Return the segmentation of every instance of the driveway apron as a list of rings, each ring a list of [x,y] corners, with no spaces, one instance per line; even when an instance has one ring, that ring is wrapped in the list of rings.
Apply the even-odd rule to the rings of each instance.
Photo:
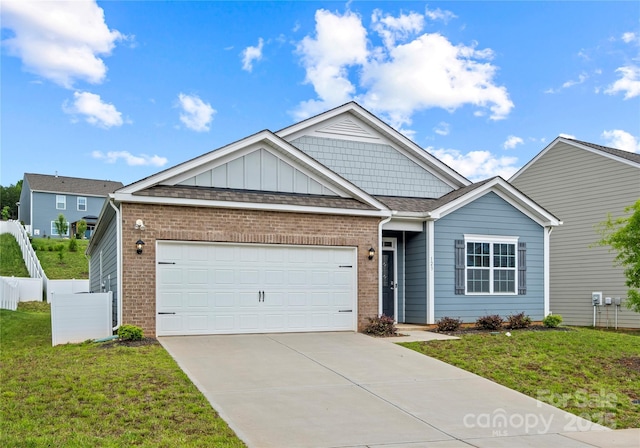
[[[456,447],[481,446],[589,447],[593,445],[567,437],[573,431],[609,431],[604,428],[470,373],[387,341],[349,332],[339,333],[313,333],[165,337],[158,339],[234,431],[250,447],[262,448],[309,447]]]

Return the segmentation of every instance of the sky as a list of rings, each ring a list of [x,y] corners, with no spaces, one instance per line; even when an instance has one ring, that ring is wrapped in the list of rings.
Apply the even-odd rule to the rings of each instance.
[[[497,174],[507,179],[559,135],[640,153],[640,1],[429,1],[270,2],[162,1],[56,1],[3,0],[0,4],[1,35],[0,74],[0,185],[7,186],[21,180],[25,172],[121,181],[126,185],[265,129],[274,131],[353,100],[474,182]]]

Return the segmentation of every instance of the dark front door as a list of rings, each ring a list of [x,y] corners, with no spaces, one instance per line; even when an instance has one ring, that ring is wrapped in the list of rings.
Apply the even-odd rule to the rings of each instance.
[[[391,316],[395,317],[394,300],[395,283],[394,272],[395,272],[394,265],[394,251],[383,251],[382,256],[382,281],[383,303],[383,314],[387,316]]]

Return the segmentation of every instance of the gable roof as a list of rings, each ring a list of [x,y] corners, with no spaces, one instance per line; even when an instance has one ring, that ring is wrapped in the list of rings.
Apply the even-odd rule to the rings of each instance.
[[[121,182],[80,178],[29,173],[25,173],[24,178],[28,184],[31,191],[53,193],[64,193],[80,195],[106,197],[124,185]]]
[[[291,210],[300,211],[310,207],[317,212],[332,210],[349,210],[355,213],[385,216],[390,213],[386,206],[370,195],[270,131],[265,130],[180,164],[117,190],[113,196],[117,201],[209,206],[236,206],[250,208],[285,210],[288,206]],[[247,190],[236,190],[205,187],[189,187],[179,183],[207,169],[216,162],[228,160],[253,148],[267,147],[282,154],[306,172],[310,173],[340,195],[322,200],[320,195],[309,195],[306,201],[301,199],[301,195],[293,193],[270,193]],[[265,193],[276,202],[263,202]],[[354,201],[362,204],[365,206],[354,206]]]
[[[286,140],[291,141],[320,126],[325,122],[341,115],[350,115],[374,130],[381,135],[407,156],[432,172],[455,189],[471,184],[471,182],[459,173],[429,153],[414,142],[371,113],[357,103],[352,101],[277,131],[276,135]],[[346,121],[345,123],[336,123],[331,130],[326,129],[327,134],[331,132],[337,134],[358,134],[362,136],[366,133],[354,123]]]
[[[428,199],[376,196],[391,209],[397,212],[396,217],[419,217],[435,219],[439,219],[488,193],[493,192],[538,223],[545,226],[557,226],[563,223],[551,213],[539,205],[515,187],[500,177],[496,176],[467,186],[451,192],[437,199]]]
[[[570,145],[576,148],[585,150],[592,153],[597,154],[622,163],[640,168],[640,154],[621,150],[583,141],[561,137],[558,137],[546,147],[512,176],[508,182],[512,182],[525,171],[534,163],[554,147],[562,143]]]

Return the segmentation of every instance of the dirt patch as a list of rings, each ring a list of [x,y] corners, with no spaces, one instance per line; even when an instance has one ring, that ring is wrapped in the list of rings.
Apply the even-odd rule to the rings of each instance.
[[[620,364],[621,364],[626,368],[637,373],[640,373],[640,357],[624,357],[619,360]]]

